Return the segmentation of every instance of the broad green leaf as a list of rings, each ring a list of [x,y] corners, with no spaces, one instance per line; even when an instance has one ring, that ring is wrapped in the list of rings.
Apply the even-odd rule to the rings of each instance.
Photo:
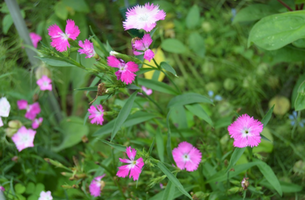
[[[172,123],[176,124],[178,129],[186,129],[188,128],[188,124],[187,119],[186,112],[184,107],[180,105],[176,106],[174,106],[169,109],[171,109],[171,113],[170,117],[172,121]]]
[[[125,121],[123,125],[125,127],[129,127],[138,124],[156,117],[156,115],[150,113],[142,112],[138,111],[140,112],[137,112],[132,115],[128,116],[127,120]],[[98,130],[92,135],[94,136],[102,136],[111,133],[112,130],[115,122],[115,119],[109,122],[105,125],[104,125]]]
[[[74,63],[67,59],[55,57],[36,57],[41,60],[47,64],[52,66],[63,67],[74,67],[76,66],[75,63]]]
[[[163,194],[163,198],[161,199],[166,200],[172,200],[174,196],[175,190],[175,185],[171,183],[173,182],[169,181]]]
[[[251,30],[249,36],[248,42],[248,46],[250,46],[252,42],[258,46],[267,50],[274,50],[278,49],[299,39],[304,37],[305,26],[304,22],[305,18],[305,11],[296,11],[292,12],[287,12],[279,14],[272,15],[265,17],[255,24]]]
[[[97,86],[93,86],[91,87],[77,88],[73,90],[82,91],[97,91]]]
[[[166,62],[161,62],[160,66],[162,66],[160,67],[167,71],[171,73],[175,76],[177,76],[177,74],[174,68]]]
[[[6,34],[7,34],[9,29],[13,24],[13,20],[9,12],[8,11],[8,15],[7,13],[3,18],[2,23],[3,33]],[[24,10],[21,10],[21,14],[23,18],[25,18],[25,14]],[[5,3],[4,5],[6,5]]]
[[[138,81],[139,85],[144,85],[144,86],[153,90],[161,92],[170,94],[177,95],[178,93],[175,89],[170,86],[169,85],[162,82],[157,81],[143,78],[138,78]]]
[[[211,100],[209,98],[199,94],[195,93],[184,93],[186,94],[179,95],[171,99],[172,100],[168,103],[167,108],[169,108],[173,106],[181,105],[185,105],[195,103],[206,103],[213,104]]]
[[[198,6],[197,5],[193,5],[191,9],[190,9],[186,18],[186,25],[188,29],[191,29],[196,27],[199,23],[200,15],[200,11]]]
[[[66,20],[68,16],[68,11],[66,7],[62,1],[58,2],[57,2],[54,7],[55,12],[56,16],[63,20]]]
[[[220,128],[228,126],[232,123],[232,116],[228,116],[228,117],[221,118],[215,122],[214,127],[216,128]]]
[[[105,140],[99,140],[106,144],[114,148],[114,149],[118,149],[116,150],[124,152],[126,151],[126,147],[125,146],[112,143]]]
[[[173,53],[183,53],[187,52],[187,49],[185,45],[180,41],[176,39],[170,38],[171,39],[166,39],[162,41],[161,46],[163,50]]]
[[[205,121],[212,126],[213,126],[213,123],[211,119],[201,106],[199,104],[195,104],[193,105],[187,105],[185,106],[191,113],[195,115],[201,119]]]
[[[18,194],[23,194],[25,192],[26,188],[25,186],[19,183],[18,182],[15,186],[15,192]]]
[[[158,154],[161,161],[164,162],[164,143],[161,130],[159,127],[156,131],[156,141]]]
[[[78,117],[72,116],[73,117],[69,117],[61,121],[60,126],[61,132],[63,135],[63,139],[62,143],[58,146],[57,147],[53,147],[52,150],[56,152],[63,150],[63,149],[71,147],[75,145],[80,142],[83,136],[88,135],[89,131],[89,128],[85,125],[83,125],[83,121],[82,119]]]
[[[297,96],[295,100],[295,111],[299,111],[305,109],[305,81],[303,81],[299,87],[297,92]]]
[[[261,121],[264,126],[265,128],[271,118],[273,110],[275,105],[273,105],[269,110],[266,115],[265,115]]]
[[[194,53],[198,56],[202,58],[205,56],[205,43],[203,37],[197,32],[192,32],[189,36],[188,40],[190,49],[192,49]]]
[[[291,107],[294,108],[295,108],[295,101],[298,95],[298,91],[299,87],[305,80],[305,74],[304,74],[300,76],[297,81],[293,89],[291,100]]]
[[[117,132],[121,127],[129,115],[134,102],[134,100],[137,94],[137,92],[134,92],[128,99],[123,107],[120,111],[117,118],[116,118],[111,135],[111,141],[113,140]]]
[[[265,163],[261,161],[257,160],[255,161],[259,163],[257,165],[259,169],[266,179],[278,193],[282,196],[282,189],[280,184],[278,180],[271,167]]]
[[[227,172],[233,167],[240,158],[244,152],[246,148],[235,148],[235,149],[230,159],[230,160],[229,164],[227,168]]]
[[[234,24],[238,22],[248,22],[258,20],[262,18],[270,15],[275,13],[277,11],[275,10],[274,10],[272,6],[263,4],[253,4],[244,8],[239,11],[238,12],[234,18],[233,22],[232,23]]]
[[[71,8],[76,11],[86,13],[90,12],[90,10],[85,0],[63,0],[63,2],[66,6]]]
[[[157,164],[159,168],[167,177],[172,183],[174,185],[175,185],[178,190],[186,196],[190,198],[191,200],[192,198],[188,192],[187,192],[183,186],[179,181],[170,171],[162,162],[158,162],[158,164]]]
[[[29,182],[27,185],[25,193],[28,194],[32,194],[35,189],[36,186],[35,185],[33,182]]]
[[[300,38],[302,39],[299,39],[293,42],[292,45],[294,45],[296,47],[301,48],[305,48],[305,39],[304,38]]]

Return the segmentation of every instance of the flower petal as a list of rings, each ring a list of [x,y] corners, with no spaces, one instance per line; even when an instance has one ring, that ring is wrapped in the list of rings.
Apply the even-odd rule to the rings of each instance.
[[[78,27],[79,26],[75,26],[75,22],[73,20],[69,19],[65,22],[67,22],[66,29],[65,27],[65,32],[68,36],[70,38],[73,40],[75,40],[80,33],[80,31]]]

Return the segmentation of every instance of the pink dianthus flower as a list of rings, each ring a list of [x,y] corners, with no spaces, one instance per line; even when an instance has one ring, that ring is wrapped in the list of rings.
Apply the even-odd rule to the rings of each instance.
[[[84,58],[90,58],[95,56],[96,54],[95,50],[94,49],[93,43],[91,43],[87,38],[84,42],[84,43],[81,41],[79,41],[79,46],[83,49],[79,49],[78,52],[81,54],[86,54],[86,57]]]
[[[3,122],[1,117],[7,117],[9,116],[10,108],[10,104],[6,98],[7,97],[3,97],[1,98],[0,99],[0,127],[4,126],[3,125]]]
[[[32,32],[28,35],[30,35],[31,40],[34,47],[37,48],[37,46],[38,42],[42,39],[41,36],[33,32]]]
[[[40,88],[40,90],[48,90],[52,91],[52,82],[51,84],[52,80],[49,78],[47,77],[49,76],[44,75],[38,80],[36,81],[38,82],[36,82]]]
[[[185,169],[187,170],[185,171],[192,171],[197,170],[198,166],[201,161],[202,156],[200,151],[191,144],[185,141],[179,144],[177,148],[174,148],[172,152],[174,160],[176,163],[178,168],[182,170]]]
[[[53,200],[53,197],[51,196],[51,192],[49,191],[46,192],[42,191],[41,190],[40,196],[38,200]]]
[[[147,96],[148,94],[148,96],[152,94],[152,89],[149,89],[144,86],[141,87],[142,89],[146,94]]]
[[[67,23],[65,30],[65,34],[56,24],[50,26],[48,29],[49,32],[48,33],[51,37],[52,40],[51,45],[51,46],[56,48],[57,51],[62,52],[67,50],[67,47],[70,47],[70,45],[68,41],[69,38],[73,40],[76,40],[77,37],[80,33],[78,26],[76,26],[74,21],[69,19],[66,21]]]
[[[246,114],[243,115],[238,117],[237,120],[232,123],[228,128],[229,135],[233,138],[234,138],[234,143],[232,144],[236,147],[243,148],[249,146],[253,147],[258,145],[260,142],[261,137],[260,134],[261,133],[263,129],[263,125],[260,121],[256,120],[252,117]]]
[[[106,184],[102,181],[100,180],[106,175],[104,174],[101,176],[95,177],[91,182],[89,186],[89,190],[91,195],[95,197],[97,197],[101,195],[101,191],[105,185]]]
[[[31,129],[26,129],[23,125],[12,137],[13,142],[14,142],[19,152],[26,148],[30,147],[34,147],[34,145],[33,143],[36,132],[37,131],[35,131]]]
[[[20,100],[18,101],[17,102],[18,107],[21,111],[21,109],[26,109],[26,112],[25,117],[28,119],[32,120],[36,118],[36,115],[40,113],[41,111],[40,107],[38,102],[36,102],[33,104],[29,105],[27,101],[25,100]]]
[[[124,165],[119,167],[119,170],[116,175],[119,177],[121,177],[125,178],[129,174],[129,178],[133,177],[134,182],[135,181],[138,180],[141,170],[144,165],[143,159],[141,158],[140,158],[137,160],[135,160],[136,152],[136,150],[131,148],[132,147],[127,147],[126,149],[126,153],[129,159],[123,159],[119,158],[120,162],[125,163],[129,163],[128,165]],[[130,172],[130,174],[128,173]]]
[[[0,190],[3,191],[5,191],[5,188],[2,186],[0,186]]]
[[[123,26],[125,30],[132,29],[143,29],[147,32],[149,32],[156,26],[156,22],[160,20],[164,20],[166,15],[166,14],[163,10],[159,10],[159,6],[157,5],[147,3],[143,6],[138,5],[128,10],[126,14],[126,19],[123,23]]]
[[[34,119],[32,123],[32,127],[33,129],[37,129],[43,121],[43,118],[41,117],[37,118],[39,119]]]
[[[132,45],[133,49],[134,56],[135,55],[142,55],[144,52],[144,59],[148,60],[150,62],[151,59],[154,58],[154,53],[149,47],[153,41],[150,35],[151,34],[144,34],[143,38],[141,39],[135,40]]]
[[[93,105],[92,104],[88,110],[89,114],[90,112],[89,119],[93,119],[91,120],[91,124],[95,124],[94,123],[102,125],[102,124],[104,120],[103,118],[104,112],[102,105],[97,105],[96,107]]]
[[[131,61],[130,61],[126,63],[123,60],[119,59],[118,59],[114,56],[109,56],[107,59],[107,61],[108,65],[112,67],[119,68],[119,70],[114,74],[118,77],[116,78],[127,84],[133,83],[132,82],[135,78],[136,74],[134,73],[137,72],[139,70],[137,64]]]

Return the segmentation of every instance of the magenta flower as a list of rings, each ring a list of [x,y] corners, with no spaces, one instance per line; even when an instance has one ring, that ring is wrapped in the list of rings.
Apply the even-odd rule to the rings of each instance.
[[[68,41],[69,38],[73,40],[76,40],[77,37],[80,33],[78,26],[76,26],[74,21],[69,19],[66,21],[67,23],[65,30],[65,34],[56,24],[50,26],[48,29],[49,32],[48,33],[51,37],[52,40],[51,45],[51,46],[56,48],[57,51],[62,52],[67,50],[67,47],[70,47],[70,45]]]
[[[18,107],[21,111],[21,109],[26,109],[26,112],[25,117],[28,119],[33,120],[37,117],[35,116],[41,112],[41,110],[38,102],[36,102],[33,104],[29,105],[27,101],[25,100],[20,100],[18,101],[17,102]]]
[[[30,147],[34,147],[34,145],[33,143],[36,132],[37,131],[35,131],[31,129],[26,129],[23,125],[12,137],[13,142],[14,142],[19,152],[26,148]]]
[[[44,75],[38,80],[36,81],[38,82],[36,82],[40,88],[40,90],[48,90],[52,91],[52,80],[45,75]]]
[[[32,123],[32,127],[33,129],[37,129],[41,124],[43,120],[43,118],[41,117],[37,118],[39,119],[34,119]]]
[[[126,153],[129,158],[130,159],[123,159],[119,158],[120,162],[125,163],[129,163],[128,165],[124,165],[120,167],[119,166],[119,170],[116,175],[119,177],[121,177],[125,178],[129,174],[129,178],[133,177],[133,179],[134,181],[139,179],[139,176],[141,172],[141,170],[144,165],[143,159],[141,158],[137,159],[139,160],[134,160],[136,155],[136,150],[131,148],[132,147],[127,147],[126,149]],[[130,170],[130,175],[129,172]]]
[[[148,94],[148,96],[152,94],[152,89],[149,89],[144,86],[141,87],[142,89],[146,94],[147,96]]]
[[[143,29],[147,32],[149,32],[156,26],[156,22],[160,20],[164,20],[166,15],[166,14],[163,10],[159,10],[159,6],[157,5],[146,3],[145,6],[140,6],[138,5],[128,10],[126,14],[126,19],[123,23],[123,26],[125,30],[132,29]]]
[[[198,166],[201,161],[202,156],[200,151],[191,144],[185,141],[179,144],[177,148],[174,148],[172,152],[174,160],[175,161],[178,168],[182,170],[185,169],[187,170],[185,171],[192,171],[197,170]]]
[[[41,190],[40,196],[38,200],[53,200],[53,197],[51,196],[51,192],[49,191],[46,192],[42,191]]]
[[[104,112],[102,105],[97,105],[96,107],[92,105],[91,105],[89,109],[88,110],[89,114],[90,112],[89,119],[93,119],[91,120],[91,124],[95,124],[94,123],[102,125],[102,124],[104,120],[103,118]]]
[[[106,175],[104,174],[101,176],[95,177],[91,182],[89,186],[89,190],[91,195],[95,197],[97,197],[101,195],[101,191],[105,185],[106,184],[102,181],[100,180]]]
[[[246,114],[243,115],[238,117],[236,121],[234,121],[228,128],[229,134],[233,139],[234,137],[234,141],[233,145],[236,147],[243,148],[249,146],[253,147],[258,145],[260,142],[261,137],[260,134],[261,133],[263,129],[263,125],[260,121],[256,120],[252,117]]]
[[[2,186],[0,186],[0,190],[3,191],[5,191],[5,188]]]
[[[91,43],[87,38],[84,42],[84,43],[81,41],[79,41],[79,46],[84,49],[80,49],[77,51],[81,54],[85,54],[88,55],[84,58],[90,58],[95,56],[96,54],[95,50],[94,49],[93,43]]]
[[[108,65],[112,67],[119,68],[119,70],[114,74],[118,77],[116,78],[127,84],[133,83],[132,82],[135,78],[136,74],[134,73],[137,72],[139,70],[137,64],[131,61],[130,61],[126,63],[123,60],[119,59],[118,59],[114,56],[109,56],[107,59],[107,61]]]
[[[133,44],[132,43],[133,51],[134,55],[142,55],[144,52],[144,59],[148,60],[150,62],[151,59],[154,58],[154,53],[149,47],[153,41],[150,35],[151,34],[144,34],[143,38],[138,40],[135,40]]]
[[[37,48],[37,46],[38,42],[42,39],[41,36],[33,32],[32,32],[28,35],[30,35],[31,40],[34,47]]]

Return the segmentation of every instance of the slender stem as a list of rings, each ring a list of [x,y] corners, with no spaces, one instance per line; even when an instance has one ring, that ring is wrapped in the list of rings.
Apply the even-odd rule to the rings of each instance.
[[[161,107],[151,98],[147,95],[146,96],[145,92],[141,93],[147,98],[154,104],[155,104],[160,111],[162,115],[165,115],[165,113]]]
[[[277,1],[287,8],[289,11],[293,11],[293,9],[291,8],[285,3],[281,0],[277,0]]]
[[[118,187],[121,194],[125,200],[127,199],[126,196],[125,196],[121,186],[117,178],[116,181],[114,178],[114,182],[117,184],[117,188]]]
[[[304,6],[304,4],[303,2],[300,6],[300,9],[298,10],[303,10]]]

